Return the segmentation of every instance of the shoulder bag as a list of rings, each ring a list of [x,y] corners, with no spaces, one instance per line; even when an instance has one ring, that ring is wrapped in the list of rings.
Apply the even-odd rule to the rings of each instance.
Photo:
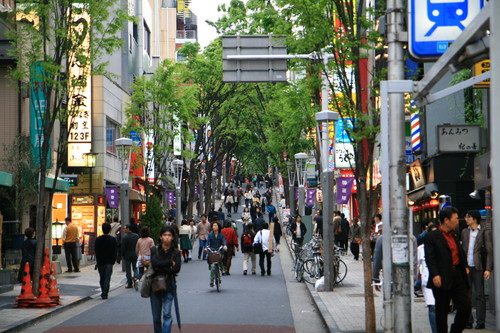
[[[151,294],[152,288],[152,283],[154,271],[152,265],[147,269],[141,280],[140,291],[141,297],[145,298],[149,298]]]
[[[263,251],[262,240],[262,231],[260,231],[261,237],[261,239],[259,243],[254,243],[253,246],[253,252],[256,254],[261,254],[265,251]]]

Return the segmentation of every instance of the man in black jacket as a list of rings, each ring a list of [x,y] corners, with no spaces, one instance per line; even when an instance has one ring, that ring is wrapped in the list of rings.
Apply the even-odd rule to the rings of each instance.
[[[104,235],[98,236],[95,242],[96,266],[100,275],[101,297],[103,299],[107,299],[110,286],[110,281],[113,269],[113,266],[116,260],[117,250],[117,243],[115,238],[109,235],[112,226],[108,223],[103,223],[102,228]]]
[[[137,279],[138,277],[138,273],[136,265],[137,260],[136,247],[137,242],[139,238],[137,234],[132,232],[130,225],[125,225],[125,233],[123,237],[121,248],[122,257],[124,261],[127,281],[127,285],[126,288],[130,288],[134,287],[137,291],[138,287],[138,283]],[[131,271],[133,271],[133,277],[131,272]]]
[[[462,332],[466,325],[471,313],[471,298],[467,276],[469,270],[463,249],[459,243],[458,237],[455,231],[458,225],[458,212],[455,207],[449,206],[442,209],[439,213],[439,219],[441,223],[438,229],[428,233],[425,242],[425,253],[426,261],[429,271],[429,276],[427,287],[432,288],[435,299],[436,317],[437,328],[439,333],[444,333],[448,331],[447,317],[449,310],[450,300],[452,300],[457,311],[454,322],[451,327],[450,332]]]

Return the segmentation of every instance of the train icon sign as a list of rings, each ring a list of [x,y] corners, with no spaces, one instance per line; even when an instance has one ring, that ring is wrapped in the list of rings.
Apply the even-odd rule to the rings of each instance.
[[[454,41],[482,9],[485,0],[410,0],[409,7],[409,49],[411,56],[421,61],[427,61],[435,60],[447,50],[450,43]]]

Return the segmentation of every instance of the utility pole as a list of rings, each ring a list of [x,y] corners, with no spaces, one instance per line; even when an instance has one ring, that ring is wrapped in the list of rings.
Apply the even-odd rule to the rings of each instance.
[[[389,126],[390,130],[389,151],[389,171],[390,213],[391,221],[384,221],[384,223],[391,223],[392,234],[384,234],[384,239],[391,236],[394,308],[394,331],[400,333],[411,332],[411,295],[412,287],[410,283],[409,254],[408,215],[406,204],[406,178],[405,137],[404,93],[389,93]],[[403,34],[404,30],[403,14],[405,10],[402,0],[387,0],[388,80],[404,80]],[[392,282],[384,281],[384,285]]]

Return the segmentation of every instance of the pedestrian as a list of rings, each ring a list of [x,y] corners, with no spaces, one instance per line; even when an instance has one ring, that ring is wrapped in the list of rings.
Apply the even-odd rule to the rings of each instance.
[[[141,228],[140,234],[140,238],[138,240],[136,244],[137,265],[139,272],[139,279],[141,279],[144,272],[150,266],[151,254],[151,248],[155,245],[154,241],[150,236],[150,228],[146,226]]]
[[[239,185],[236,191],[235,198],[235,202],[233,205],[233,209],[234,213],[237,213],[238,211],[239,206],[241,203],[241,198],[243,195],[243,191]]]
[[[333,226],[334,240],[335,244],[340,247],[342,230],[341,223],[341,213],[340,211],[336,211],[334,214],[333,222]]]
[[[269,222],[271,223],[273,220],[276,214],[276,208],[272,203],[270,200],[267,206],[267,210],[269,217]]]
[[[234,200],[234,196],[232,191],[228,191],[227,196],[226,194],[225,199],[224,201],[228,214],[230,214],[233,207]],[[219,212],[223,210],[221,209],[220,209]]]
[[[463,249],[459,243],[458,237],[455,231],[458,225],[458,210],[452,206],[446,206],[439,213],[439,219],[441,223],[438,229],[428,233],[425,240],[425,255],[426,261],[429,271],[429,279],[427,287],[432,288],[435,299],[437,332],[443,333],[448,331],[447,319],[449,310],[450,300],[452,300],[456,309],[456,313],[454,322],[451,326],[450,332],[462,332],[466,325],[471,314],[471,299],[467,275],[468,271],[467,260]]]
[[[179,272],[181,268],[181,256],[179,250],[173,245],[175,232],[171,226],[164,226],[160,232],[160,241],[159,245],[152,248],[151,253],[151,266],[154,271],[153,276],[153,288],[159,289],[155,292],[151,292],[150,301],[152,313],[154,330],[155,333],[170,333],[173,321],[171,311],[172,302],[176,294],[176,276]],[[159,283],[155,287],[155,280],[164,282],[163,286]]]
[[[208,220],[210,223],[218,220],[218,216],[219,216],[217,211],[215,211],[215,206],[213,206],[212,205],[211,210],[208,214]]]
[[[140,236],[132,232],[131,225],[127,224],[125,227],[122,242],[121,251],[122,257],[124,261],[127,283],[126,288],[134,288],[138,291],[138,278],[139,276],[136,265],[137,261],[136,246]]]
[[[322,239],[323,231],[323,221],[322,210],[317,210],[315,217],[313,218],[313,222],[315,222],[315,232],[316,236]]]
[[[248,260],[251,259],[252,266],[251,271],[252,275],[256,275],[256,256],[253,250],[253,244],[255,236],[255,232],[253,230],[253,224],[249,223],[246,227],[241,237],[241,250],[244,255],[243,264],[243,275],[247,275],[248,267]]]
[[[216,219],[217,220],[222,223],[226,222],[225,221],[225,215],[221,206],[218,210],[218,214]],[[213,223],[215,220],[212,220]]]
[[[241,216],[243,223],[243,231],[245,231],[246,227],[250,222],[251,216],[250,217],[250,212],[248,208],[249,207],[245,207],[243,211]]]
[[[471,288],[475,290],[476,302],[476,325],[475,329],[485,329],[486,303],[484,293],[484,279],[489,279],[493,266],[493,250],[491,230],[481,225],[481,216],[477,210],[469,210],[464,218],[468,227],[462,230],[461,238],[463,249],[467,257],[467,263],[470,271],[468,275]],[[473,320],[472,313],[465,328],[472,328]]]
[[[136,224],[136,219],[133,217],[131,217],[130,220],[130,225],[129,223],[131,231],[136,234],[139,234],[139,228],[137,222]]]
[[[339,238],[340,240],[340,246],[346,253],[348,249],[349,229],[349,223],[345,217],[344,213],[341,214],[341,218],[340,225],[342,230]]]
[[[274,217],[272,222],[273,226],[273,232],[274,238],[276,242],[275,249],[276,252],[279,252],[280,241],[282,234],[282,232],[281,225],[280,225],[278,217]]]
[[[211,222],[211,228],[212,232],[208,233],[207,242],[206,248],[210,248],[213,251],[220,251],[222,246],[222,251],[227,251],[227,244],[224,235],[220,232],[222,228],[218,221]],[[215,263],[209,263],[210,273],[210,287],[214,287],[215,271]],[[224,268],[225,267],[221,267],[221,271],[224,272]],[[224,258],[222,258],[222,266],[223,266]],[[207,250],[205,248],[205,253]]]
[[[259,211],[257,216],[259,216],[255,219],[254,226],[255,232],[257,232],[263,229],[263,224],[264,226],[265,220],[263,218],[262,212],[261,214]]]
[[[102,229],[103,235],[96,238],[95,245],[96,265],[100,278],[101,298],[107,300],[110,286],[110,281],[112,274],[113,270],[113,266],[116,260],[117,252],[117,242],[115,238],[109,235],[111,229],[111,225],[107,222],[102,224]]]
[[[207,239],[208,235],[211,231],[211,224],[207,221],[207,217],[204,213],[202,216],[201,214],[201,220],[197,225],[197,231],[199,242],[198,256],[198,260],[206,260],[207,256],[206,251],[204,251],[207,245]],[[202,255],[202,251],[203,253],[203,258]]]
[[[194,219],[190,219],[189,223],[190,229],[190,236],[191,246],[192,250],[194,248],[194,244],[197,237],[197,230],[196,226],[195,221]],[[192,260],[192,254],[193,250],[189,252],[188,261]]]
[[[302,224],[301,215],[296,214],[295,221],[291,224],[290,229],[292,236],[293,242],[299,246],[300,247],[302,246],[305,235],[307,231],[306,227],[303,222]]]
[[[77,226],[73,224],[70,217],[66,217],[65,221],[66,225],[63,231],[63,247],[64,247],[67,266],[67,270],[66,273],[76,272],[80,272],[78,263],[77,250],[77,243],[79,240],[79,230]]]
[[[359,260],[359,246],[361,242],[361,228],[359,224],[359,219],[357,218],[352,218],[352,223],[349,230],[350,248],[355,260]]]
[[[435,299],[433,293],[431,289],[427,288],[429,277],[429,271],[427,265],[425,261],[425,246],[423,243],[425,240],[425,235],[421,240],[422,242],[417,249],[418,254],[417,257],[418,270],[421,276],[421,286],[425,302],[428,309],[428,314],[429,322],[431,329],[432,333],[437,333],[436,319],[435,306]],[[426,224],[426,233],[437,229],[436,225],[432,224]],[[417,245],[419,241],[417,237]]]
[[[232,259],[233,256],[235,256],[236,252],[239,248],[238,239],[236,232],[233,228],[232,224],[229,220],[225,222],[224,227],[221,232],[224,236],[226,240],[227,248],[224,259],[225,274],[230,276],[230,271]]]
[[[256,233],[254,240],[254,244],[258,243],[262,244],[263,253],[259,253],[259,264],[261,272],[261,276],[265,276],[266,272],[264,264],[264,259],[266,259],[267,269],[267,276],[271,275],[272,262],[271,259],[273,253],[275,241],[273,236],[270,234],[269,227],[268,223],[264,222],[263,229]]]
[[[23,281],[25,265],[27,263],[29,263],[31,280],[33,280],[33,275],[35,256],[36,247],[37,241],[34,237],[35,237],[35,229],[30,227],[29,227],[24,230],[24,234],[26,238],[23,243],[22,250],[22,257],[18,274],[18,282],[22,283]]]
[[[181,223],[181,227],[179,229],[179,237],[180,247],[183,259],[184,259],[184,263],[187,263],[189,259],[189,251],[192,249],[190,237],[191,233],[191,229],[187,222],[187,220],[183,219]]]

